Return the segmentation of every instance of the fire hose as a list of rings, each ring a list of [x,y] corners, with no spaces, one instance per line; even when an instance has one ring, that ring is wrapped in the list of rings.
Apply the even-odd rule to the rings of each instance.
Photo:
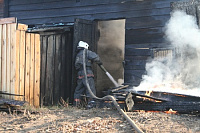
[[[121,108],[117,102],[115,98],[116,97],[114,97],[110,95],[105,96],[101,98],[100,98],[93,94],[93,93],[90,88],[87,77],[86,67],[85,60],[85,52],[86,54],[85,50],[86,51],[84,48],[83,53],[83,67],[85,80],[86,86],[89,92],[92,97],[92,98],[100,100],[105,100],[109,99],[112,100],[112,101],[114,105],[121,115],[123,115],[123,116],[135,130],[139,133],[143,133],[143,132],[135,123]]]

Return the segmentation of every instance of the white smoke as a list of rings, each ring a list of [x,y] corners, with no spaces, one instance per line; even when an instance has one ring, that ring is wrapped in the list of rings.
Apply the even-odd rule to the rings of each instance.
[[[188,46],[188,45],[192,47],[197,48],[199,49],[200,41],[200,31],[198,27],[196,18],[194,16],[188,15],[185,12],[181,11],[176,11],[171,14],[171,18],[170,19],[166,25],[166,34],[167,40],[171,42],[172,45],[179,48]]]
[[[143,80],[139,86],[134,88],[136,90],[149,90],[169,92],[187,94],[191,95],[200,96],[200,60],[199,56],[200,50],[200,31],[197,22],[196,18],[190,15],[188,15],[182,11],[175,11],[171,13],[171,17],[164,27],[166,40],[175,48],[177,49],[176,53],[176,57],[172,57],[168,56],[164,58],[160,59],[156,59],[146,64],[146,68],[147,74],[143,76]]]

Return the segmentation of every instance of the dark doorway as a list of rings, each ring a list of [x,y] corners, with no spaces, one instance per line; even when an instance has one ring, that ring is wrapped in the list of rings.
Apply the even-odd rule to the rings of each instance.
[[[100,33],[99,40],[97,44],[97,52],[101,58],[102,61],[104,66],[107,70],[113,77],[118,83],[120,85],[125,82],[124,81],[124,69],[123,64],[124,58],[125,38],[125,19],[121,19],[117,20],[98,21],[98,25],[99,33]],[[102,90],[103,91],[115,87],[114,85],[100,68],[97,68],[97,78],[96,82],[97,90],[97,95],[102,96],[103,96]]]

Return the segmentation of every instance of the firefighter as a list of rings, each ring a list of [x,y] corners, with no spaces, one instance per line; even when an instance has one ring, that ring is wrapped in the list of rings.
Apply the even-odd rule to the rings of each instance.
[[[77,77],[78,75],[77,83],[77,87],[75,88],[74,97],[74,105],[76,106],[80,106],[81,99],[81,95],[85,94],[87,98],[88,105],[88,108],[92,108],[89,106],[91,106],[95,105],[90,103],[95,103],[95,102],[92,98],[88,90],[85,82],[83,66],[83,52],[84,48],[86,50],[85,55],[85,61],[87,77],[90,88],[94,95],[96,95],[96,90],[94,80],[94,75],[92,69],[92,63],[95,62],[99,65],[102,65],[102,63],[100,60],[100,58],[96,53],[89,50],[88,49],[89,45],[86,42],[80,41],[78,44],[77,48],[78,52],[76,56],[75,63],[75,67],[78,72]]]

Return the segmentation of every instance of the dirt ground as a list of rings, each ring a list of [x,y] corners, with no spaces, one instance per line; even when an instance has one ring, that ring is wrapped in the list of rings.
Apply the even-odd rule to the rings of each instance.
[[[53,107],[49,108],[29,109],[25,109],[23,113],[12,113],[12,114],[4,112],[0,112],[0,132],[52,132],[78,132],[82,133],[86,132],[105,133],[131,133],[135,131],[118,112],[118,111],[114,109],[104,108],[98,109],[100,108],[95,108],[87,110],[83,108],[79,109],[74,107],[70,107],[63,108]],[[148,133],[200,133],[200,116],[196,115],[180,114],[169,114],[161,112],[127,112],[128,116],[132,119],[143,132]]]

